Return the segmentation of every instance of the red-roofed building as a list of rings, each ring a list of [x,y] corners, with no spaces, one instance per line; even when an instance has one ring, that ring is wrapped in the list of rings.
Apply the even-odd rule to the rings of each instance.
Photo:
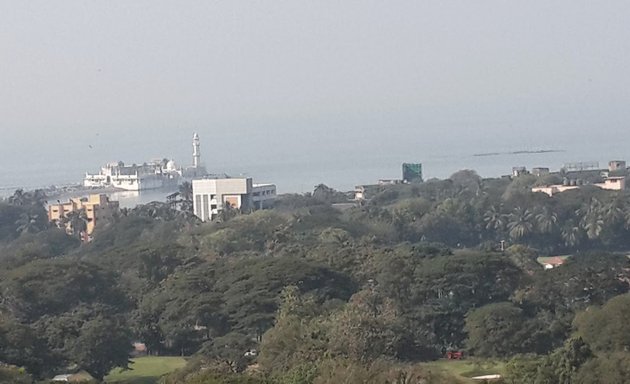
[[[547,269],[552,269],[560,266],[564,264],[566,260],[565,259],[565,258],[558,256],[554,256],[556,257],[550,257],[545,260],[543,264],[544,268]]]

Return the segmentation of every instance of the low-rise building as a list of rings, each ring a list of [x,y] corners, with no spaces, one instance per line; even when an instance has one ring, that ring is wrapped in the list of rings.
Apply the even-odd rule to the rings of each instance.
[[[261,209],[268,208],[270,204],[277,195],[276,186],[273,184],[253,184],[252,193],[251,199],[255,209]]]
[[[565,264],[566,260],[569,256],[552,256],[550,257],[544,257],[538,258],[538,262],[543,265],[544,269],[547,270],[559,267]]]
[[[97,221],[106,218],[111,218],[119,209],[119,203],[116,201],[110,201],[107,195],[103,194],[92,194],[87,197],[77,198],[71,198],[68,202],[53,204],[48,204],[48,221],[60,223],[72,212],[78,212],[84,209],[86,222],[86,233],[89,237],[93,234]],[[65,227],[67,231],[72,231],[69,223],[65,223]]]
[[[394,185],[403,184],[404,182],[403,180],[399,179],[379,179],[378,181],[378,185]]]
[[[608,170],[611,172],[618,171],[626,171],[626,161],[622,160],[614,160],[609,162],[609,166]]]
[[[534,167],[536,168],[532,168],[532,174],[538,177],[550,174],[550,169],[547,167]]]
[[[193,213],[203,221],[210,221],[222,210],[228,205],[233,208],[242,210],[257,209],[265,208],[276,196],[276,186],[272,184],[253,184],[252,178],[209,178],[205,179],[192,180],[193,197]]]
[[[569,190],[578,189],[581,187],[577,185],[571,185],[555,184],[557,185],[553,185],[534,187],[532,188],[532,192],[541,192],[546,194],[550,196],[551,197],[556,194],[559,193]]]
[[[528,174],[526,167],[522,166],[516,166],[512,168],[512,176],[514,177],[518,177],[523,175]]]
[[[366,190],[365,186],[360,185],[355,187],[354,199],[358,201],[361,201],[366,199],[365,194]]]
[[[615,176],[613,177],[607,177],[603,183],[599,183],[595,184],[597,186],[603,189],[610,190],[625,190],[626,186],[625,179],[627,179],[623,176]]]
[[[571,185],[566,185],[562,184],[543,186],[536,187],[532,188],[532,192],[540,192],[545,193],[550,196],[553,196],[558,193],[564,192],[568,190],[579,189],[585,184],[578,184],[574,183]],[[625,176],[617,176],[615,177],[607,177],[604,181],[600,183],[586,184],[584,185],[591,185],[607,190],[615,190],[617,191],[626,189]]]

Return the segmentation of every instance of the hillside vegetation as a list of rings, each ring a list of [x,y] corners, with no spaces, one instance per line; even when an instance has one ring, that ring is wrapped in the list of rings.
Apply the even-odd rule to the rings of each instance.
[[[529,175],[513,179],[481,179],[472,171],[460,171],[447,180],[433,180],[420,184],[377,187],[370,199],[347,208],[348,196],[321,185],[312,194],[280,196],[272,209],[253,212],[224,211],[215,222],[201,223],[180,205],[153,203],[122,211],[111,220],[98,222],[93,242],[86,244],[47,221],[41,193],[18,191],[0,207],[0,362],[25,371],[24,380],[44,379],[58,373],[84,370],[100,381],[115,367],[127,367],[132,342],[141,341],[151,356],[186,356],[186,366],[160,379],[162,383],[430,383],[465,382],[467,375],[445,362],[434,363],[449,351],[463,351],[466,358],[494,361],[508,383],[628,383],[628,323],[630,263],[626,254],[630,247],[630,194],[585,187],[551,197],[530,191],[531,186],[543,181]],[[547,271],[537,262],[538,256],[571,255],[562,266]],[[110,381],[129,373],[114,371]]]

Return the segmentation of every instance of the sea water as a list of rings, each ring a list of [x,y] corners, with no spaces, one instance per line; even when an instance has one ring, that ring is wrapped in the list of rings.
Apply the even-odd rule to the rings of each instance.
[[[549,167],[553,172],[569,162],[597,161],[602,169],[612,159],[630,160],[630,133],[620,129],[582,130],[573,131],[551,125],[547,127],[492,129],[440,126],[428,130],[411,127],[371,128],[349,131],[329,129],[315,133],[284,130],[277,132],[254,134],[238,140],[228,135],[217,142],[217,135],[209,129],[200,131],[203,162],[211,173],[225,173],[233,177],[252,177],[255,183],[276,183],[279,193],[301,193],[313,190],[316,185],[322,183],[342,191],[352,190],[356,185],[376,183],[380,179],[401,179],[401,164],[406,161],[423,163],[424,178],[444,178],[461,169],[474,169],[483,177],[496,177],[511,173],[512,166]],[[140,162],[154,158],[156,153],[162,153],[166,157],[174,157],[181,166],[190,163],[190,148],[185,132],[177,132],[171,136],[120,140],[114,137],[107,137],[87,147],[84,142],[54,145],[55,150],[42,149],[27,158],[19,149],[6,151],[0,164],[0,195],[8,195],[18,188],[30,189],[81,182],[86,171],[97,172],[106,161],[123,160]],[[144,197],[120,195],[119,200],[140,203],[159,197],[155,193],[146,191]],[[534,151],[553,150],[553,152],[512,154],[519,151]],[[476,156],[489,153],[497,154],[489,156]]]

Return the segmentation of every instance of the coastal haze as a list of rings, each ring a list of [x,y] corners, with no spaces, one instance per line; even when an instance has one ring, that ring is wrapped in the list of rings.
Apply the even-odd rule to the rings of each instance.
[[[86,171],[96,172],[103,163],[120,160],[133,164],[167,156],[182,165],[190,165],[192,132],[200,133],[202,160],[210,172],[252,176],[258,181],[277,183],[279,192],[305,192],[320,182],[342,190],[383,178],[399,178],[401,162],[423,162],[426,177],[445,177],[462,168],[476,169],[483,177],[510,173],[511,166],[546,166],[556,170],[566,162],[629,159],[630,54],[624,48],[630,4],[621,0],[599,3],[582,1],[482,2],[296,2],[168,2],[144,1],[126,2],[34,1],[0,3],[0,154],[0,194],[18,187],[30,188],[80,182]],[[507,152],[553,150],[558,152],[512,155]],[[495,156],[473,156],[482,153],[502,153]]]

